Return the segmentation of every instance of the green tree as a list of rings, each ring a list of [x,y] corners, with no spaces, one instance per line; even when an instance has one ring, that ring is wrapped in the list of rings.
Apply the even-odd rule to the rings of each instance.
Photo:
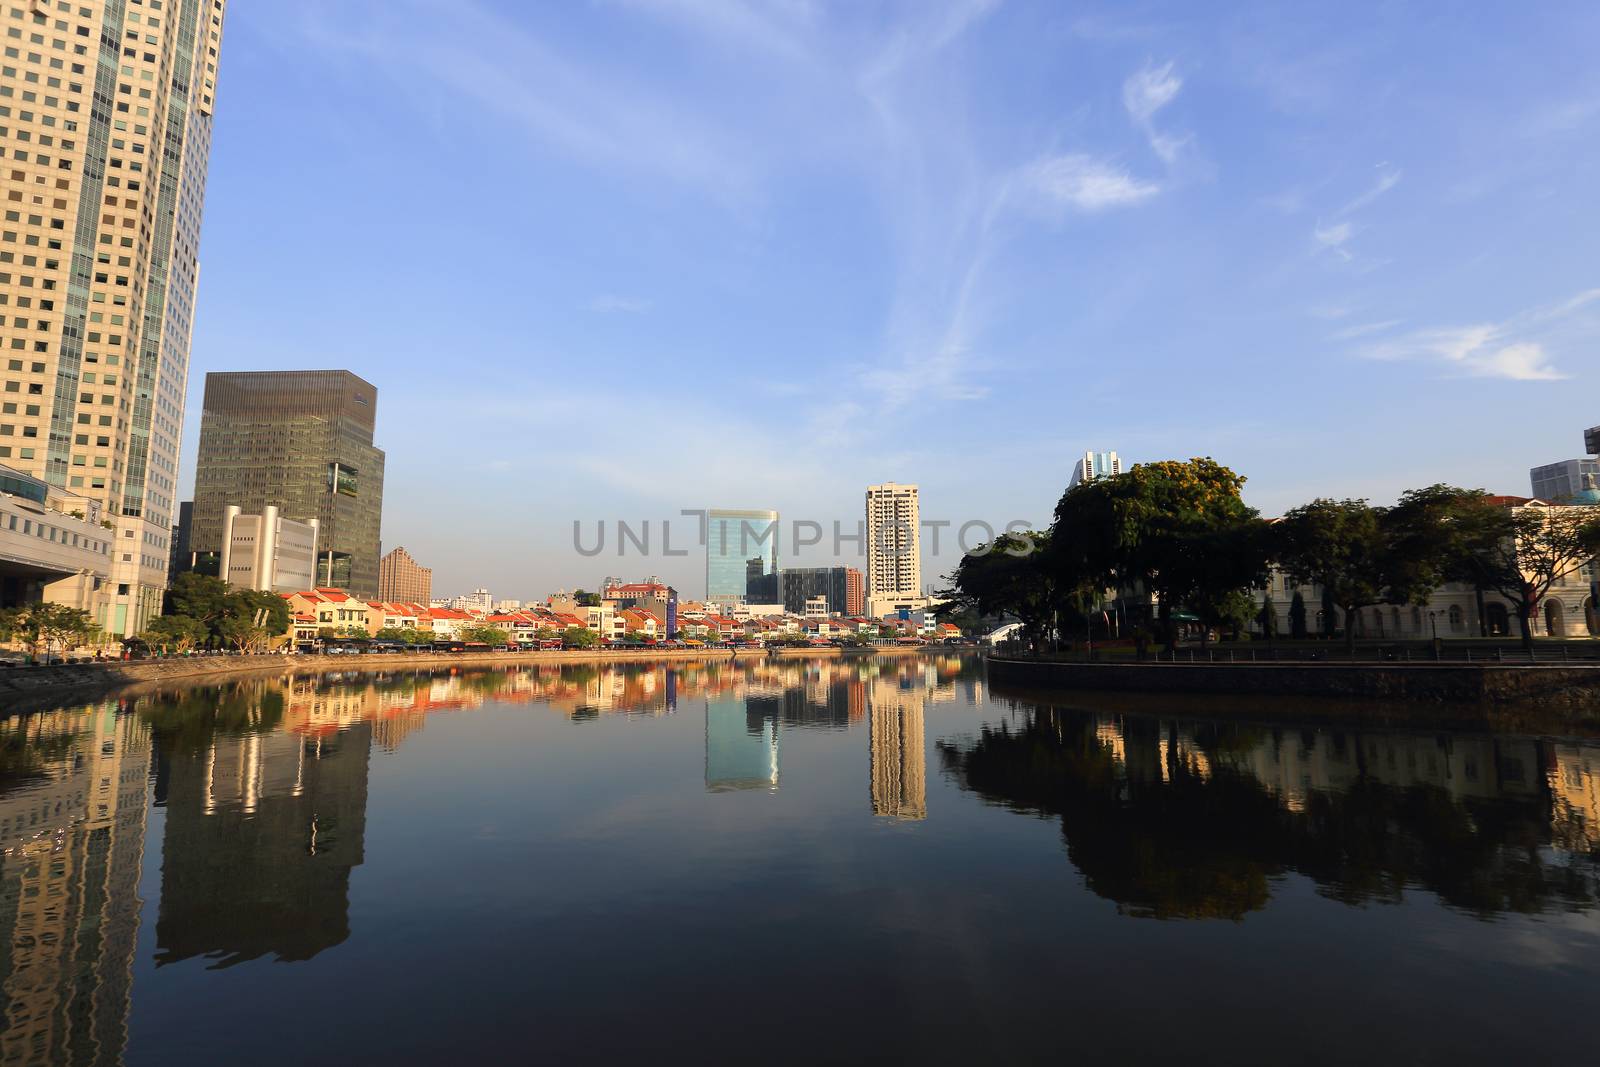
[[[575,605],[586,607],[596,607],[600,605],[602,601],[600,594],[579,589],[572,594]]]
[[[1298,584],[1315,583],[1324,589],[1326,599],[1343,612],[1347,648],[1353,653],[1359,609],[1390,600],[1391,557],[1390,542],[1382,520],[1382,511],[1363,500],[1341,500],[1320,499],[1288,511],[1273,528],[1277,543],[1276,554],[1280,567]]]
[[[566,629],[561,636],[564,646],[568,648],[587,649],[597,647],[600,642],[599,635],[585,627],[579,627],[573,626]]]
[[[1297,590],[1293,595],[1289,611],[1290,635],[1294,640],[1305,640],[1308,635],[1306,604],[1303,595]]]
[[[939,594],[947,599],[940,613],[970,613],[986,617],[1012,616],[1019,620],[1035,655],[1054,628],[1062,602],[1059,585],[1067,573],[1066,567],[1050,559],[1051,538],[1048,534],[1030,531],[1003,534],[965,555],[949,577],[949,587]]]
[[[462,641],[470,643],[478,643],[493,646],[503,646],[509,641],[510,635],[507,630],[493,625],[480,625],[463,628],[460,632],[459,636]]]
[[[173,581],[167,594],[165,614],[186,616],[203,624],[210,634],[227,611],[228,585],[221,579],[191,571],[178,575]]]
[[[374,636],[374,640],[390,643],[403,643],[408,644],[412,643],[412,635],[417,632],[414,628],[386,627],[379,630]]]
[[[209,636],[209,630],[199,621],[183,615],[165,615],[152,618],[140,638],[149,646],[167,652],[185,653],[203,643]]]
[[[1240,494],[1245,478],[1208,458],[1136,465],[1124,474],[1082,483],[1068,490],[1057,504],[1051,538],[1059,588],[1110,587],[1126,593],[1144,591],[1156,595],[1159,603],[1159,628],[1170,650],[1177,640],[1170,613],[1185,600],[1207,608],[1229,603],[1228,593],[1258,583],[1266,562],[1257,513],[1243,503]]]
[[[12,639],[22,639],[32,656],[48,655],[51,648],[58,645],[64,650],[85,643],[98,629],[87,612],[64,605],[37,601],[8,612],[6,626]]]
[[[1260,626],[1262,635],[1270,644],[1274,643],[1278,634],[1275,602],[1269,591],[1265,597],[1256,618]]]
[[[1481,493],[1466,493],[1459,498],[1450,512],[1455,534],[1452,571],[1482,589],[1498,592],[1512,603],[1518,617],[1522,646],[1531,652],[1533,645],[1532,623],[1539,606],[1551,588],[1600,554],[1600,522],[1588,508],[1553,506],[1514,509],[1493,503]]]

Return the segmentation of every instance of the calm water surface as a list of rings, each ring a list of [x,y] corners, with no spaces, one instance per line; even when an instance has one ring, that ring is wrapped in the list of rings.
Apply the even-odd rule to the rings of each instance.
[[[0,721],[0,990],[3,1063],[459,1063],[523,1061],[878,1062],[1594,1062],[1593,1016],[1600,988],[1600,748],[1531,738],[1354,730],[1216,719],[1015,703],[989,691],[979,663],[934,656],[753,665],[538,669],[453,676],[267,681],[74,708]]]

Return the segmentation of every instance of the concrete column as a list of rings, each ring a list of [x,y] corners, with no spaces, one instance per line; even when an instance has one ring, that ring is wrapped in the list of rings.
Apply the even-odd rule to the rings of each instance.
[[[263,510],[256,551],[255,589],[271,592],[275,584],[276,558],[279,523],[279,508],[274,505],[267,505]]]
[[[235,519],[241,514],[241,507],[234,505],[227,505],[224,512],[219,575],[224,582],[229,581],[229,574],[232,552],[232,542]]]

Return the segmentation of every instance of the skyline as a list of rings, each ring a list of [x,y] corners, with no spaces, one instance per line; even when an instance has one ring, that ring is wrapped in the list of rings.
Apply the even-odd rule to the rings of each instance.
[[[383,550],[402,545],[434,570],[439,592],[485,585],[523,596],[623,568],[628,559],[582,559],[570,549],[571,522],[675,516],[680,508],[727,506],[854,520],[861,487],[893,480],[921,484],[927,513],[1044,524],[1083,451],[1116,448],[1127,463],[1207,454],[1249,476],[1245,499],[1268,515],[1321,494],[1391,500],[1400,489],[1443,481],[1522,495],[1530,467],[1581,456],[1581,430],[1600,421],[1572,384],[1593,370],[1600,293],[1589,253],[1600,226],[1588,204],[1600,158],[1600,80],[1578,48],[1600,15],[1575,3],[1510,14],[1374,8],[1228,14],[1002,3],[849,7],[632,2],[526,12],[506,3],[390,2],[232,10],[213,157],[179,495],[192,486],[204,371],[349,367],[384,393],[376,437],[390,453]],[[692,587],[698,557],[679,574],[657,558],[636,567]],[[925,561],[927,583],[954,564],[949,552]]]

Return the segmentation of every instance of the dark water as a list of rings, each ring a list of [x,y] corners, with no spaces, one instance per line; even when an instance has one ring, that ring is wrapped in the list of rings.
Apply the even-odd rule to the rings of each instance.
[[[699,1062],[1595,1062],[1593,1016],[1600,986],[1600,748],[1528,738],[1339,730],[1206,719],[1015,704],[991,694],[977,663],[935,657],[734,666],[587,668],[361,681],[257,682],[0,721],[0,987],[3,1063]]]

